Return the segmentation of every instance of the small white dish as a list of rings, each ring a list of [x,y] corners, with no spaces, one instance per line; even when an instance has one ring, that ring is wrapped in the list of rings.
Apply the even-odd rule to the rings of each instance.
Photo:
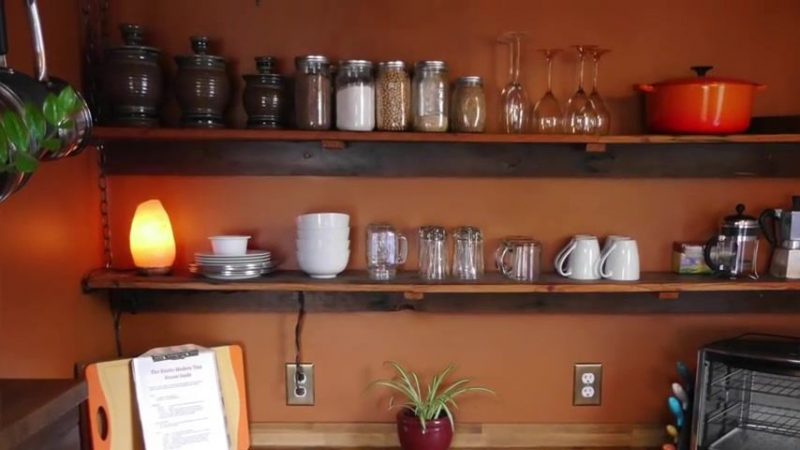
[[[250,236],[222,235],[220,236],[213,236],[209,237],[214,255],[221,256],[243,256],[247,254],[247,246]]]
[[[328,212],[330,213],[314,213],[297,216],[296,221],[297,229],[339,228],[349,227],[350,216],[348,214]]]
[[[343,272],[347,266],[350,254],[349,250],[345,251],[336,251],[316,252],[313,254],[304,254],[300,252],[297,253],[298,265],[301,270],[313,278],[326,279],[334,278],[339,274]]]

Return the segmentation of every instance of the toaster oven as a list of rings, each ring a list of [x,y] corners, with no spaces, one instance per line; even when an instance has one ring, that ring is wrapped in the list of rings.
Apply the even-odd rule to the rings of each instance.
[[[766,335],[745,335],[738,338],[716,342],[701,349],[699,356],[692,428],[692,450],[800,450],[800,339]]]

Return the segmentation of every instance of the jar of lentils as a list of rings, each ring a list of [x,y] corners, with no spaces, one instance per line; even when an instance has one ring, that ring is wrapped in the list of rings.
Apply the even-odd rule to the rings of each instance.
[[[451,130],[457,132],[479,133],[484,132],[486,119],[486,101],[481,77],[475,76],[460,77],[456,82],[452,98],[450,125]]]
[[[376,123],[377,129],[387,131],[400,131],[409,130],[411,123],[411,80],[406,69],[406,64],[402,61],[387,61],[378,63],[378,68],[376,84]]]
[[[449,92],[447,75],[448,71],[446,63],[439,61],[422,61],[416,64],[412,90],[413,123],[415,131],[430,132],[446,132],[448,127]]]
[[[296,57],[295,62],[296,69],[295,86],[295,112],[296,126],[301,129],[314,130],[328,130],[331,126],[331,92],[330,65],[328,59],[323,56],[312,55]]]
[[[372,72],[372,62],[362,60],[347,60],[340,63],[336,79],[336,125],[338,129],[350,131],[372,131],[375,126],[375,84]]]

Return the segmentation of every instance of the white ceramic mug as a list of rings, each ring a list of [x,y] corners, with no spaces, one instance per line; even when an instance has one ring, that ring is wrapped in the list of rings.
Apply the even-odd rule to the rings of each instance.
[[[556,256],[554,265],[556,272],[563,276],[576,280],[596,280],[600,278],[599,268],[600,256],[600,250],[599,243],[596,237],[591,235],[575,235],[570,241]]]
[[[613,243],[614,242],[619,240],[623,240],[632,239],[628,236],[620,235],[610,235],[605,238],[601,253],[605,253]]]
[[[611,242],[604,251],[601,257],[599,267],[601,276],[606,279],[618,281],[634,281],[639,279],[640,275],[640,265],[637,241],[629,238],[618,238]]]

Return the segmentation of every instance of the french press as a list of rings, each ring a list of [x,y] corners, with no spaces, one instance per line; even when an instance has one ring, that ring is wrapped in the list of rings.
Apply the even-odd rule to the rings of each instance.
[[[760,228],[758,220],[753,217],[744,214],[745,206],[739,203],[736,207],[736,214],[727,216],[722,221],[720,234],[709,239],[705,247],[704,255],[707,264],[716,275],[732,278],[747,277],[757,279],[757,257]]]

